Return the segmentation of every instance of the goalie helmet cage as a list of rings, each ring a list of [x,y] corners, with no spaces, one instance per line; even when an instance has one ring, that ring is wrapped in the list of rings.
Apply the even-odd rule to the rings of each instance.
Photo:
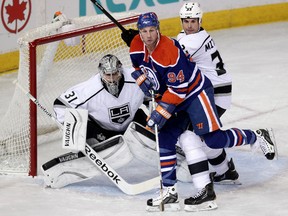
[[[30,30],[18,38],[18,44],[20,48],[20,60],[17,80],[20,85],[35,98],[46,108],[48,112],[53,113],[53,103],[56,98],[67,89],[72,86],[88,79],[98,72],[98,63],[101,57],[109,53],[117,56],[125,67],[132,67],[129,55],[129,49],[120,36],[121,30],[104,15],[96,15],[94,16],[82,17],[54,22],[38,28]],[[37,146],[52,141],[59,140],[60,147],[62,135],[56,124],[48,117],[44,113],[37,111],[37,107],[20,89],[16,87],[7,111],[1,120],[0,125],[0,173],[27,173],[31,176],[37,176]],[[138,18],[138,14],[128,13],[116,13],[112,15],[127,29],[132,28],[136,29],[136,23]],[[72,26],[74,29],[65,32],[63,27]]]

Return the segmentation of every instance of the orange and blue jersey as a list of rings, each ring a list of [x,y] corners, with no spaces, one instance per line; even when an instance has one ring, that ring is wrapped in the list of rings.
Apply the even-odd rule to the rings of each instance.
[[[212,85],[209,79],[206,78],[200,71],[194,62],[189,62],[179,43],[175,40],[166,36],[161,35],[158,43],[154,51],[150,55],[138,34],[132,42],[130,48],[130,55],[133,66],[137,70],[141,69],[153,83],[155,88],[162,97],[163,102],[176,105],[179,108],[174,111],[178,111],[183,106],[178,106],[178,105],[194,99],[202,90]]]
[[[187,59],[178,42],[165,36],[160,36],[160,39],[155,49],[152,53],[148,52],[139,35],[134,37],[130,47],[130,56],[134,67],[137,70],[141,69],[154,85],[156,91],[162,95],[162,101],[176,106],[175,112],[178,114],[169,118],[158,133],[159,141],[161,172],[164,186],[172,186],[177,182],[176,173],[176,150],[175,146],[180,135],[187,129],[187,125],[191,123],[195,133],[203,138],[206,144],[211,148],[221,148],[254,143],[256,139],[256,135],[250,130],[243,130],[235,128],[223,131],[220,129],[222,125],[217,112],[214,100],[214,89],[209,79],[202,75],[196,64]]]

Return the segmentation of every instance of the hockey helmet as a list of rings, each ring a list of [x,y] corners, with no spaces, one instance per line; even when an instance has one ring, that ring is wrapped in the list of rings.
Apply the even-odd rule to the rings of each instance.
[[[199,20],[199,25],[202,21],[202,19],[203,13],[200,7],[200,4],[196,2],[187,2],[189,3],[185,3],[181,8],[179,14],[181,19],[192,18],[198,18]]]
[[[137,26],[138,29],[143,29],[143,28],[152,26],[157,27],[158,30],[159,28],[159,23],[157,15],[153,12],[149,12],[147,13],[141,14],[138,19]]]
[[[118,97],[119,91],[119,83],[122,76],[122,64],[119,59],[115,56],[110,54],[106,54],[99,62],[99,63],[98,67],[103,85],[105,86],[108,91],[108,92],[117,97]]]

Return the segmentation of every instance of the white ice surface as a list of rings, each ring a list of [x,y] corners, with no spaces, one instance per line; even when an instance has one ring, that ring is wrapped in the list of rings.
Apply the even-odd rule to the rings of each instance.
[[[145,211],[146,200],[156,195],[156,190],[135,196],[129,196],[124,194],[103,176],[56,190],[43,187],[43,181],[41,176],[34,178],[24,176],[0,175],[0,216],[17,216],[21,215],[34,216],[77,216],[81,215],[88,216],[104,216],[165,215],[211,215],[215,216],[238,215],[284,216],[288,214],[288,149],[287,145],[288,139],[288,90],[287,86],[288,80],[287,70],[288,66],[288,21],[268,24],[228,29],[210,32],[213,37],[226,64],[227,69],[233,77],[233,104],[231,108],[223,117],[224,128],[234,127],[255,129],[265,127],[273,128],[278,146],[279,155],[278,160],[267,161],[261,152],[251,153],[248,146],[231,149],[227,150],[229,156],[233,157],[242,185],[216,186],[218,209],[208,212],[189,213],[182,211],[175,213],[166,212],[160,213],[149,213]],[[14,89],[12,82],[16,77],[17,73],[0,75],[0,117],[4,115],[7,108]],[[143,172],[142,177],[146,175],[146,168],[134,161],[129,169],[120,169],[119,172],[126,176],[128,182],[138,181],[137,172]],[[39,150],[42,157],[39,162],[40,164],[63,152],[53,143],[40,146]],[[184,183],[177,183],[182,207],[184,198],[191,196],[194,191],[192,184]]]

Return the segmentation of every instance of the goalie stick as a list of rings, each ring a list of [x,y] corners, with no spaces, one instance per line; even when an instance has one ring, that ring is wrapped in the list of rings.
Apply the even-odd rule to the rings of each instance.
[[[122,178],[111,166],[107,164],[103,158],[90,146],[86,143],[85,146],[85,150],[83,153],[94,165],[114,183],[120,190],[129,195],[134,195],[149,191],[150,190],[156,188],[159,183],[159,176],[153,178],[140,183],[132,184],[129,183]],[[12,82],[23,91],[30,100],[38,106],[41,110],[42,111],[54,121],[61,130],[63,130],[63,126],[45,107],[34,97],[27,91],[26,91],[16,80]]]

